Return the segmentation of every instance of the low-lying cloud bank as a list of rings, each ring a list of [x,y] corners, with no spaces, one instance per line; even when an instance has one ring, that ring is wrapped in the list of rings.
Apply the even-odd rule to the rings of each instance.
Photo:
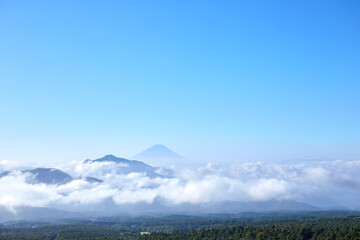
[[[78,208],[111,203],[116,206],[128,206],[132,204],[153,204],[160,201],[163,205],[172,206],[184,204],[219,204],[225,202],[258,202],[292,200],[299,202],[303,202],[324,208],[345,207],[349,209],[359,209],[360,189],[360,161],[338,161],[316,162],[291,165],[269,164],[260,162],[235,164],[225,167],[210,163],[201,168],[193,170],[173,170],[172,176],[156,177],[149,177],[144,173],[134,172],[127,174],[119,174],[115,169],[120,165],[112,162],[74,162],[60,169],[74,177],[71,182],[61,185],[38,183],[31,183],[32,174],[20,170],[28,167],[9,161],[0,161],[0,172],[7,170],[12,172],[0,178],[0,206],[15,212],[18,207],[60,207],[64,209],[77,207]],[[90,182],[85,180],[84,176],[91,176],[102,180],[102,182]],[[164,170],[158,169],[159,175]],[[122,167],[126,167],[123,163]]]

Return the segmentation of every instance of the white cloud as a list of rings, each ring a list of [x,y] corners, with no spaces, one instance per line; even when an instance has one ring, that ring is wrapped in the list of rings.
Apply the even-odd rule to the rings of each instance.
[[[265,201],[273,199],[284,198],[285,198],[288,192],[288,185],[284,180],[270,179],[261,179],[258,181],[253,185],[249,186],[248,191],[249,194],[251,198],[251,200],[258,201]]]
[[[325,168],[319,167],[310,167],[304,169],[304,177],[308,180],[316,184],[317,183],[328,182],[330,177],[330,171],[323,169]]]
[[[151,178],[142,173],[133,173],[120,175],[115,172],[113,163],[95,163],[91,164],[76,162],[65,168],[74,176],[90,176],[102,179],[103,183],[89,183],[79,178],[62,186],[39,184],[31,184],[26,179],[30,176],[17,171],[0,179],[0,205],[12,209],[21,206],[43,207],[55,205],[81,205],[98,204],[110,199],[117,205],[138,203],[142,202],[151,204],[157,199],[161,199],[168,204],[173,205],[185,203],[197,204],[220,203],[226,201],[264,201],[280,199],[306,200],[306,196],[320,194],[335,200],[340,190],[342,199],[347,198],[350,205],[355,203],[353,198],[354,194],[360,195],[360,177],[358,173],[360,169],[360,161],[332,161],[292,165],[268,164],[262,162],[237,164],[227,167],[222,167],[212,163],[196,170],[187,170],[175,171],[174,177],[163,177]],[[11,165],[6,161],[2,161],[0,166]],[[22,168],[19,164],[15,168]]]
[[[43,184],[28,184],[26,181],[27,175],[20,172],[16,172],[0,179],[0,190],[1,194],[0,199],[0,205],[12,210],[16,207],[23,206],[40,207],[45,206],[51,202],[59,200],[60,196],[57,191],[55,187]]]

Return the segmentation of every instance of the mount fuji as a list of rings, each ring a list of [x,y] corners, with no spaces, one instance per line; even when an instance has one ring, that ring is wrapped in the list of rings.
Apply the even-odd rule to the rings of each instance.
[[[177,165],[185,159],[180,155],[171,150],[165,146],[161,144],[156,144],[134,156],[131,158],[135,159],[148,162],[157,165],[169,166],[170,165]]]

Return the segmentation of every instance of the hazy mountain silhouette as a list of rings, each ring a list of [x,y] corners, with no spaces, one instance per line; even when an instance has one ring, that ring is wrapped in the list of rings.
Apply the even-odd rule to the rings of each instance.
[[[138,154],[133,157],[135,159],[140,159],[138,160],[147,159],[158,159],[156,158],[163,159],[182,159],[183,157],[176,153],[171,150],[165,146],[161,144],[156,144]]]
[[[77,205],[79,208],[70,209],[64,210],[56,208],[40,207],[17,207],[15,212],[0,206],[0,222],[20,220],[35,220],[39,221],[67,219],[73,218],[82,219],[86,219],[95,217],[111,215],[112,216],[142,216],[147,215],[151,216],[179,214],[199,215],[204,214],[215,214],[213,213],[226,214],[253,213],[260,212],[304,212],[319,211],[322,209],[305,203],[288,200],[279,201],[275,200],[260,202],[229,202],[202,204],[194,204],[188,203],[169,205],[160,199],[156,199],[153,203],[139,202],[140,203],[116,205],[110,198],[105,202],[99,203],[88,206]]]
[[[33,175],[34,177],[29,179],[29,182],[33,184],[36,183],[40,183],[51,184],[60,185],[68,183],[72,181],[73,179],[71,176],[64,172],[58,169],[52,168],[38,168],[34,169],[21,171],[24,173],[29,173]],[[7,176],[12,173],[10,171],[6,171],[0,174],[0,178]]]
[[[0,174],[0,178],[4,177],[10,174],[12,172],[8,171],[5,171]]]
[[[31,184],[42,183],[52,185],[62,185],[70,182],[76,179],[73,178],[73,177],[66,173],[58,169],[54,168],[35,168],[37,169],[27,170],[23,170],[22,173],[29,173],[34,177],[27,178],[27,182]],[[99,183],[103,181],[96,178],[90,177],[85,177],[85,181],[92,183],[96,182]],[[0,178],[7,176],[12,173],[9,171],[5,171],[0,174]]]
[[[74,218],[79,218],[83,216],[81,213],[75,212],[71,212],[63,210],[55,209],[56,208],[36,207],[17,207],[15,210],[17,211],[11,211],[8,209],[0,206],[0,222],[12,221],[25,220],[30,220],[45,221],[65,219]]]
[[[90,183],[102,183],[103,181],[99,179],[92,177],[85,177],[85,181],[89,182]]]
[[[167,166],[172,164],[176,165],[184,159],[182,156],[176,153],[165,146],[161,144],[156,144],[134,156],[132,158],[137,159],[143,161],[147,161],[155,164],[159,164]]]
[[[32,174],[36,177],[34,179],[34,183],[55,184],[60,185],[65,184],[71,182],[73,179],[70,175],[60,170],[53,168],[35,168],[37,169],[23,171],[23,172]]]

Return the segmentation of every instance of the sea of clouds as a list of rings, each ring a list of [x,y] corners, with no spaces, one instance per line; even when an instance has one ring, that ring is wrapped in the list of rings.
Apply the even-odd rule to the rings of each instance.
[[[143,203],[151,204],[160,199],[165,204],[175,206],[179,204],[213,204],[230,201],[249,202],[259,202],[275,200],[293,200],[324,208],[336,208],[359,209],[360,189],[360,161],[345,161],[341,160],[288,164],[279,164],[259,162],[242,163],[225,166],[210,163],[203,167],[195,169],[172,169],[172,176],[150,178],[144,173],[119,174],[114,170],[118,165],[111,162],[96,162],[92,163],[76,162],[56,167],[77,179],[63,185],[48,185],[43,183],[33,184],[29,183],[29,173],[23,173],[21,169],[29,169],[30,165],[23,165],[17,162],[2,160],[0,164],[0,171],[13,171],[8,175],[0,178],[0,206],[13,211],[18,207],[26,207],[81,206],[101,204],[110,201],[116,205],[125,205]],[[103,183],[90,183],[84,180],[84,176],[90,176],[103,180]],[[163,169],[159,168],[160,175]]]

